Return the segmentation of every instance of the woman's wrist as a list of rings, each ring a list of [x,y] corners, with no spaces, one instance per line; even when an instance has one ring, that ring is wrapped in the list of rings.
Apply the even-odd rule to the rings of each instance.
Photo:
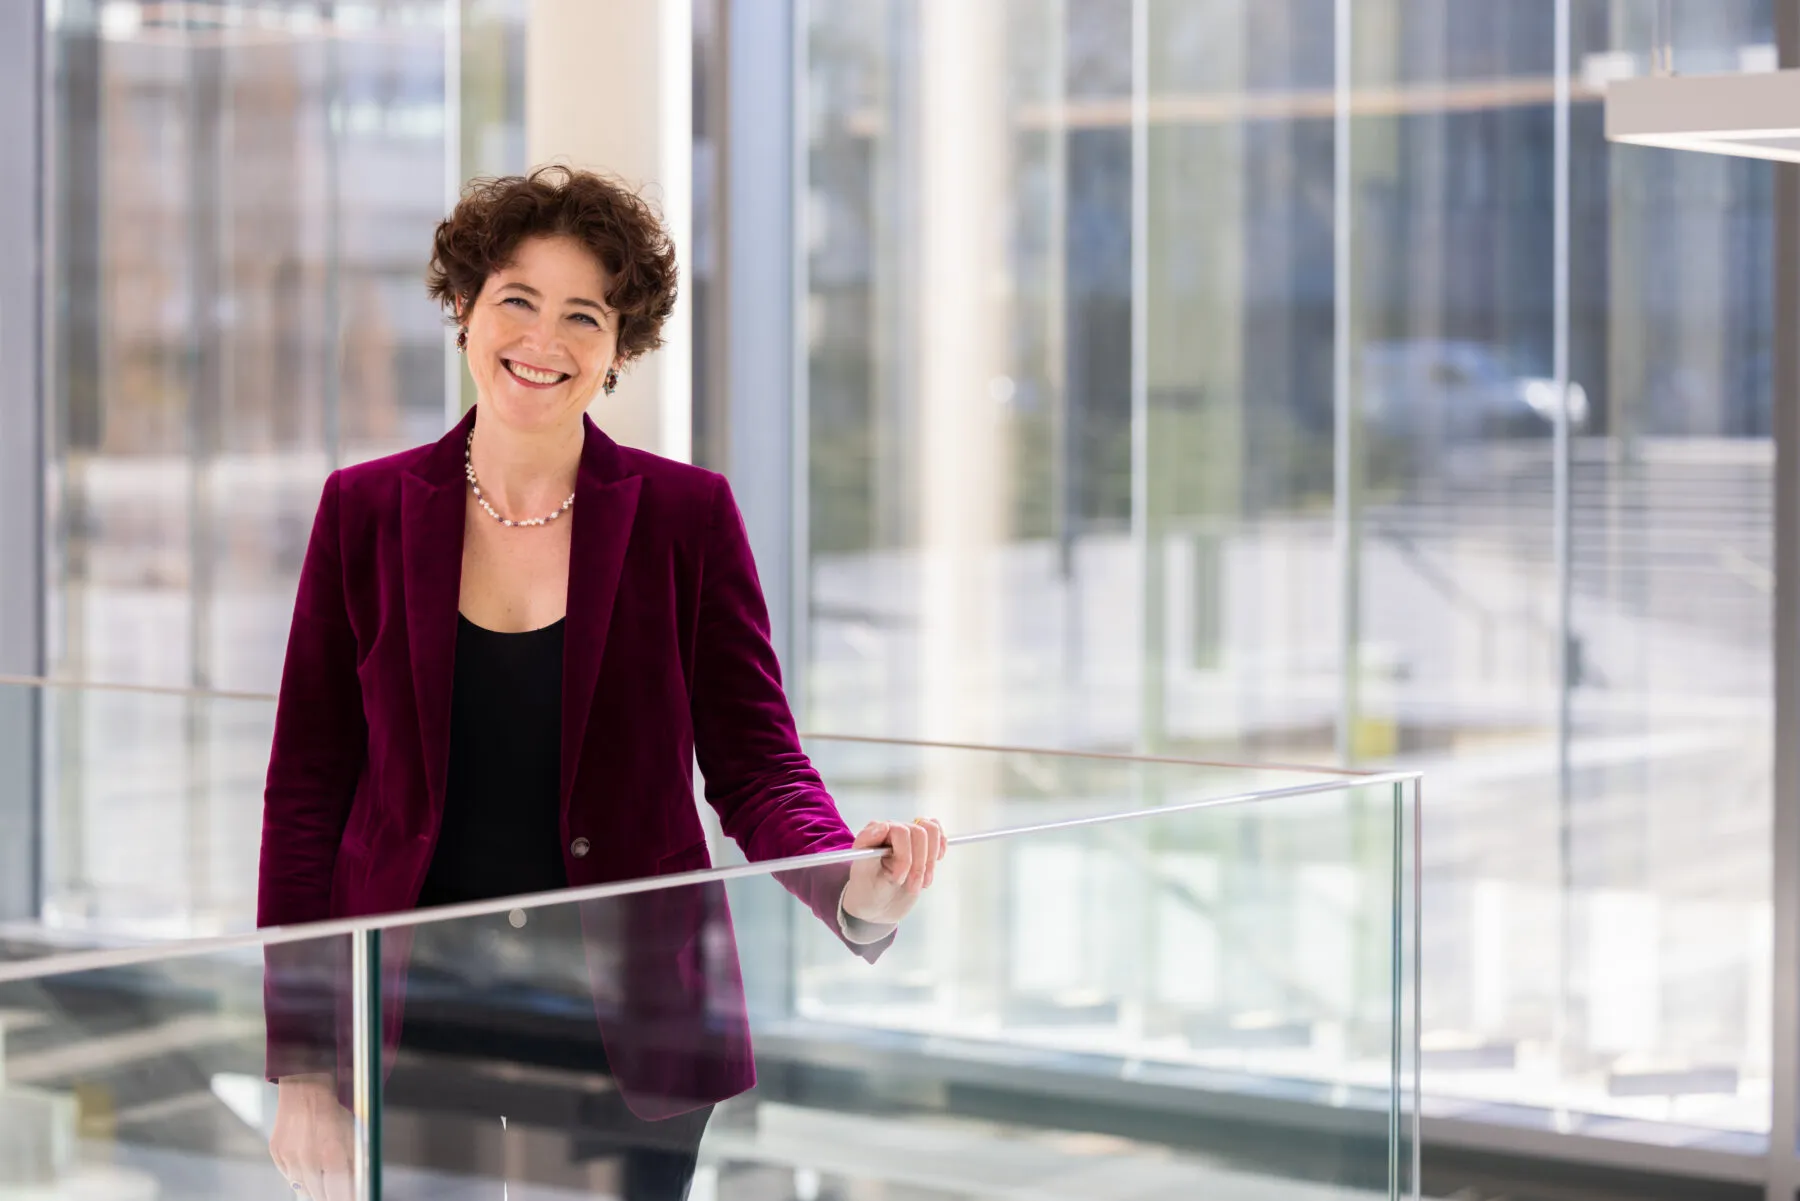
[[[335,1089],[335,1076],[327,1072],[316,1072],[287,1075],[279,1077],[277,1082],[279,1086],[295,1085],[299,1086],[312,1085],[329,1089]]]
[[[847,940],[854,944],[863,945],[881,941],[896,929],[896,924],[871,922],[850,914],[845,906],[844,897],[848,890],[848,883],[840,894],[838,905],[838,922],[840,931]]]

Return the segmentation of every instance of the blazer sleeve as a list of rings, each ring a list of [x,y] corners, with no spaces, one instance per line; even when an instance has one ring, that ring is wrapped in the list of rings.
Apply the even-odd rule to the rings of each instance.
[[[850,848],[855,839],[800,744],[771,640],[769,618],[743,520],[726,479],[716,476],[703,555],[692,700],[696,753],[705,783],[706,799],[720,815],[723,828],[751,861],[763,861]],[[840,922],[839,901],[850,874],[848,864],[776,874],[779,881],[858,954],[872,961],[894,941],[892,933],[874,942],[858,943],[848,938]]]
[[[366,757],[367,731],[357,670],[356,642],[346,607],[340,533],[340,478],[335,471],[326,481],[303,562],[281,680],[265,792],[257,910],[257,926],[282,926],[328,919],[332,879],[357,782]],[[268,1032],[268,1073],[271,1077],[331,1069],[336,1063],[335,996],[344,984],[335,949],[309,942],[270,946],[265,952],[265,1009]]]

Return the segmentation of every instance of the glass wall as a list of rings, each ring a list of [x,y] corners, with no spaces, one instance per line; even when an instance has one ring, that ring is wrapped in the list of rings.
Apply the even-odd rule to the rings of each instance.
[[[1626,0],[1546,0],[1021,0],[978,6],[866,0],[808,6],[803,120],[807,478],[806,724],[831,731],[1423,768],[1430,782],[1425,949],[1428,1094],[1453,1116],[1575,1112],[1563,1127],[1622,1134],[1663,1122],[1714,1131],[1680,1137],[1724,1147],[1752,1147],[1767,1130],[1772,687],[1771,167],[1605,143],[1602,100],[1608,80],[1651,70],[1768,69],[1775,62],[1768,0],[1685,6]]]
[[[1576,0],[1571,13],[1572,108],[1568,347],[1571,373],[1591,399],[1590,424],[1573,440],[1569,505],[1569,750],[1563,761],[1562,870],[1574,902],[1565,906],[1565,1015],[1560,1068],[1621,1112],[1737,1131],[1769,1127],[1773,774],[1774,595],[1773,534],[1774,164],[1603,143],[1599,90],[1609,69],[1654,65],[1647,41],[1661,40],[1667,65],[1680,73],[1774,69],[1774,3],[1742,0],[1698,6]]]
[[[423,263],[444,204],[454,112],[446,101],[446,8],[436,0],[175,5],[124,0],[71,0],[49,6],[47,171],[43,198],[47,229],[48,669],[57,678],[187,688],[272,691],[279,677],[297,574],[323,477],[331,468],[434,439],[444,428],[446,328],[423,289]],[[219,722],[230,709],[202,699],[171,698],[147,724],[130,695],[66,690],[46,710],[46,904],[58,920],[207,921],[240,898],[268,741],[258,722]],[[179,888],[111,888],[124,855],[142,864],[184,864]],[[143,836],[119,840],[117,793],[152,783],[152,804],[134,809]],[[158,822],[150,814],[167,811],[191,820]]]
[[[435,0],[207,5],[71,0],[50,7],[50,171],[45,199],[50,234],[49,409],[51,416],[51,672],[110,681],[267,689],[278,675],[293,585],[320,482],[328,468],[415,444],[442,432],[444,325],[422,290],[422,264],[446,191],[445,7]]]

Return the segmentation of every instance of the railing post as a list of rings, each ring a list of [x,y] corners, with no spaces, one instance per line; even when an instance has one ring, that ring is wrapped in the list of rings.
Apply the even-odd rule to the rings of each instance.
[[[356,1151],[355,1178],[358,1201],[379,1201],[382,1195],[381,1164],[382,1098],[382,1019],[380,979],[380,930],[360,930],[350,935],[351,947],[353,1112],[356,1120]]]

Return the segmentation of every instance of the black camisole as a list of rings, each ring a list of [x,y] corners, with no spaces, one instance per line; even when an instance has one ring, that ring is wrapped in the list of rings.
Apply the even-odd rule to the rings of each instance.
[[[450,748],[444,812],[439,837],[418,904],[424,906],[481,900],[567,887],[560,827],[560,739],[563,621],[525,633],[499,633],[477,625],[459,614],[454,665]]]
[[[444,810],[437,842],[418,903],[421,908],[567,888],[560,817],[560,732],[564,621],[523,633],[494,632],[459,616],[453,673],[451,738]],[[581,915],[573,904],[551,905],[447,922],[423,922],[413,928],[397,1071],[389,1083],[390,1094],[437,1098],[443,1074],[408,1080],[402,1070],[423,1055],[477,1056],[559,1066],[601,1075],[611,1073],[588,995]],[[600,1123],[629,1126],[634,1120],[609,1090],[616,1114]],[[698,1145],[700,1126],[693,1126],[691,1142]]]

